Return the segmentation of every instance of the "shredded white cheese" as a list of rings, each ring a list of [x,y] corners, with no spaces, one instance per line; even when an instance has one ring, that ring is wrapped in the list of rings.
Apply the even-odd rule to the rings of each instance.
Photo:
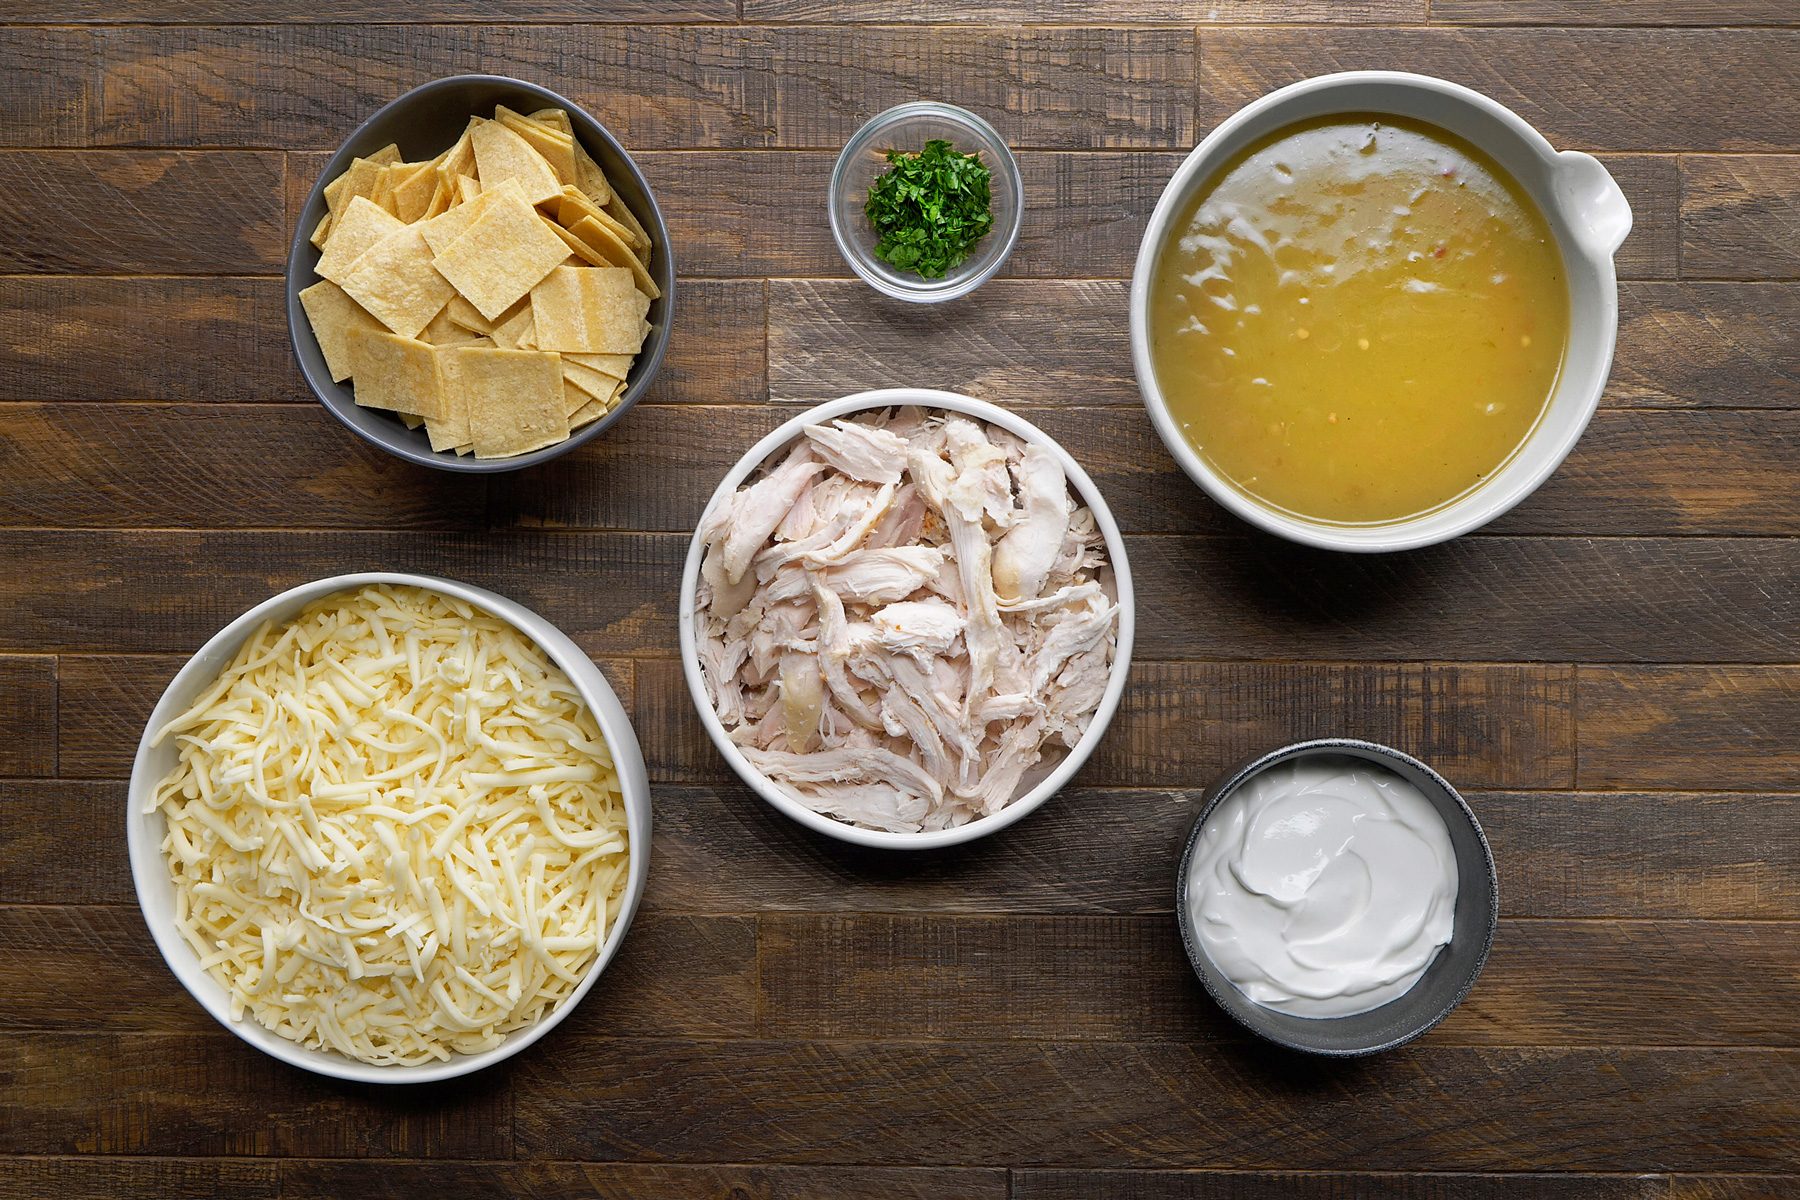
[[[564,673],[511,625],[463,602],[421,589],[374,586],[321,599],[284,625],[259,628],[200,701],[156,734],[176,740],[180,761],[150,801],[167,819],[163,848],[176,886],[176,923],[209,971],[229,990],[233,1019],[249,1016],[284,1037],[376,1065],[416,1065],[493,1048],[509,1032],[539,1021],[580,983],[618,914],[628,872],[626,817],[616,772],[595,720]]]

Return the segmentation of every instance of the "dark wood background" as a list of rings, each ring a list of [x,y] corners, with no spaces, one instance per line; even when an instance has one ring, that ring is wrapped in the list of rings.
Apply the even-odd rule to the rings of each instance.
[[[10,0],[0,30],[0,1141],[0,1197],[531,1196],[1145,1200],[1179,1197],[1754,1197],[1800,1194],[1800,8],[1791,0],[533,0],[527,3],[196,0]],[[219,1029],[175,984],[141,926],[121,846],[125,777],[147,710],[174,668],[223,622],[273,591],[321,575],[383,566],[436,572],[494,588],[543,611],[599,659],[632,708],[657,787],[653,868],[644,908],[615,967],[555,1035],[505,1065],[452,1085],[386,1091],[317,1079],[265,1058]],[[1183,153],[1238,105],[1297,77],[1356,67],[1414,68],[1469,83],[1513,107],[1561,147],[1596,151],[1630,194],[1637,227],[1620,255],[1622,332],[1606,404],[1570,461],[1537,496],[1481,534],[1404,557],[1329,557],[1250,535],[1178,475],[1139,408],[1127,357],[1124,283],[1151,204]],[[694,719],[674,655],[677,567],[702,503],[731,461],[798,404],[894,383],[946,386],[1015,407],[1058,437],[1091,469],[1124,524],[1140,588],[1138,661],[1124,710],[1076,786],[1004,836],[934,857],[861,854],[802,832],[733,783]],[[413,469],[353,439],[311,399],[289,357],[280,277],[293,215],[331,148],[372,109],[427,78],[468,70],[520,75],[570,95],[634,150],[665,207],[681,274],[673,351],[651,398],[610,436],[546,468],[486,480]],[[1491,963],[1466,1005],[1418,1045],[1359,1064],[1297,1061],[1249,1042],[1207,1002],[1184,963],[1170,911],[1175,856],[1199,790],[1236,757],[1305,734],[1358,733],[1418,753],[1464,787],[1493,841],[1505,911]],[[1029,207],[1006,277],[942,311],[892,305],[849,278],[828,237],[825,185],[837,148],[872,113],[924,95],[982,110],[1019,150]]]

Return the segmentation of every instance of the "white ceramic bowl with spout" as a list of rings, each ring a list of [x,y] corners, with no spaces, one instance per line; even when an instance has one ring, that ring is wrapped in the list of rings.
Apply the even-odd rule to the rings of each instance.
[[[1613,256],[1633,225],[1630,207],[1622,191],[1599,161],[1584,153],[1558,150],[1514,112],[1474,90],[1436,78],[1402,72],[1362,71],[1321,76],[1281,88],[1247,105],[1216,127],[1178,168],[1152,214],[1136,263],[1130,297],[1130,328],[1133,363],[1143,400],[1164,443],[1183,470],[1222,506],[1260,528],[1301,543],[1336,550],[1370,552],[1403,550],[1443,542],[1481,526],[1514,507],[1548,478],[1572,450],[1598,405],[1611,365],[1619,320]],[[1442,508],[1404,521],[1362,526],[1313,521],[1276,510],[1238,491],[1192,447],[1166,405],[1151,361],[1148,328],[1149,293],[1158,260],[1176,218],[1234,154],[1267,134],[1306,119],[1353,113],[1386,113],[1414,118],[1447,130],[1486,152],[1522,186],[1547,219],[1563,259],[1570,296],[1570,328],[1565,360],[1552,397],[1540,421],[1513,457],[1485,483]]]

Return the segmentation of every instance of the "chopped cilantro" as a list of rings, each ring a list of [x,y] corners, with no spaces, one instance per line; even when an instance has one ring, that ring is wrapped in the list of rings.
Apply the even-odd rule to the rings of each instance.
[[[991,173],[976,154],[965,154],[953,149],[949,140],[933,139],[918,154],[888,150],[889,167],[870,188],[865,211],[879,237],[874,255],[898,270],[910,270],[927,279],[938,279],[967,258],[972,248],[992,227],[990,188]]]

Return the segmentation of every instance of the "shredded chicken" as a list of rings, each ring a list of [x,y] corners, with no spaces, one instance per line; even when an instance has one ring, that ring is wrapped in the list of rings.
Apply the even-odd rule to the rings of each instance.
[[[708,516],[697,618],[701,667],[716,713],[753,765],[794,800],[841,821],[894,832],[946,829],[995,813],[1025,792],[1083,737],[1104,692],[1116,648],[1118,616],[1105,549],[1090,512],[1073,496],[1054,453],[958,414],[902,408],[810,427],[788,452]]]

